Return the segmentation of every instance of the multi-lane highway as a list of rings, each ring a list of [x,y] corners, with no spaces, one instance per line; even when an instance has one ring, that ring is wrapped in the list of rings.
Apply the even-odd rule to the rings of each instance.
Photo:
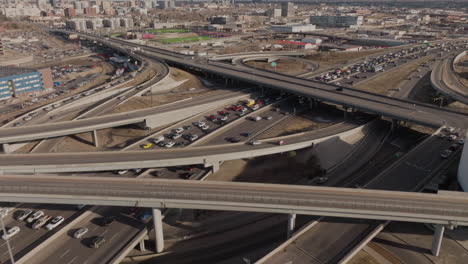
[[[439,127],[446,124],[457,127],[463,128],[467,126],[468,122],[466,122],[468,115],[434,107],[416,102],[397,99],[344,87],[342,91],[338,91],[336,85],[315,82],[270,72],[266,72],[254,69],[250,70],[240,69],[235,66],[212,61],[204,62],[200,60],[191,60],[191,57],[185,56],[171,52],[118,40],[106,40],[90,35],[79,33],[84,37],[99,41],[107,45],[114,45],[110,42],[123,45],[140,47],[144,51],[138,53],[151,58],[161,59],[169,63],[176,64],[183,67],[202,70],[202,71],[230,78],[244,81],[265,87],[269,87],[282,90],[307,97],[345,105],[349,107],[379,114],[395,119],[414,122],[423,125],[435,127]]]

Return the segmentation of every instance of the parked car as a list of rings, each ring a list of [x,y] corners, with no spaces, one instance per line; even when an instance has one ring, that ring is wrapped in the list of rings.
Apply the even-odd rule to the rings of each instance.
[[[7,240],[11,238],[15,235],[20,232],[20,228],[18,226],[14,226],[14,227],[8,229],[5,234],[2,235],[2,239],[5,240]]]
[[[43,216],[44,214],[44,212],[42,211],[37,211],[30,216],[29,217],[27,220],[28,223],[32,223],[36,220]]]
[[[143,149],[147,149],[151,148],[153,144],[151,143],[147,143],[143,145],[142,146]]]
[[[46,227],[48,230],[52,230],[62,223],[64,222],[64,217],[60,216],[55,216],[57,217],[54,217]]]
[[[261,143],[261,142],[257,140],[253,140],[248,142],[250,143],[248,144],[255,146],[256,145],[260,145]]]
[[[22,221],[26,219],[32,212],[32,210],[26,209],[27,210],[23,210],[22,212],[18,214],[17,219],[18,220]]]
[[[165,137],[164,139],[164,136],[160,136],[154,139],[153,140],[154,144],[158,144],[159,142],[164,141]]]
[[[51,219],[51,216],[45,215],[43,216],[34,222],[32,226],[33,229],[37,229],[43,226],[44,224]]]
[[[110,225],[113,221],[114,223],[114,221],[116,217],[114,216],[108,216],[100,218],[98,222],[100,226],[106,226]]]

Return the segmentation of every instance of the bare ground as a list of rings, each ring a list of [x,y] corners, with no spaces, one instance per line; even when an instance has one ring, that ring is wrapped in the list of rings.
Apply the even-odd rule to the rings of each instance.
[[[409,77],[418,67],[421,63],[426,62],[431,58],[425,57],[391,70],[391,73],[386,73],[378,75],[377,77],[365,82],[361,82],[354,86],[354,88],[372,92],[380,94],[388,94],[389,90],[400,86],[400,83]]]
[[[307,72],[307,65],[303,63],[295,61],[289,60],[276,60],[277,66],[274,67],[270,65],[272,64],[265,61],[247,61],[246,64],[253,67],[270,71],[282,73],[295,76],[301,74],[305,72]]]

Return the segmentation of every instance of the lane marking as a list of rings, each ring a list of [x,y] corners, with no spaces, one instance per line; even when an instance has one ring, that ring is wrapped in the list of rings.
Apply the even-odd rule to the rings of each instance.
[[[77,256],[75,256],[72,260],[67,263],[67,264],[71,264],[72,263],[76,260]]]
[[[71,249],[69,249],[63,253],[59,258],[62,258],[63,257],[70,252]]]

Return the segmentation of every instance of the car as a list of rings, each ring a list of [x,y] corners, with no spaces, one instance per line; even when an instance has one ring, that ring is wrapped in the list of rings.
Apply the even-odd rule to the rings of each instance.
[[[112,223],[113,223],[116,217],[114,216],[104,216],[106,217],[99,218],[98,223],[101,226],[108,226]]]
[[[248,137],[252,136],[251,135],[251,133],[249,132],[245,132],[241,133],[241,136]]]
[[[263,117],[267,120],[270,120],[274,117],[270,116]]]
[[[279,146],[287,144],[286,141],[281,140],[277,142],[277,145],[281,145]]]
[[[174,132],[178,134],[182,133],[184,130],[184,128],[182,127],[180,127],[174,130]]]
[[[216,119],[215,115],[211,115],[206,118],[210,121],[214,121]]]
[[[250,117],[251,120],[256,122],[257,121],[261,120],[261,117],[259,116],[254,116]]]
[[[342,87],[338,87],[337,86],[336,91],[343,91],[343,88]]]
[[[226,137],[225,140],[231,143],[236,143],[240,142],[240,140],[234,137]]]
[[[160,136],[154,139],[153,140],[154,144],[158,144],[159,142],[164,141],[165,137],[164,139],[164,136]]]
[[[241,117],[247,114],[245,113],[247,112],[241,112],[237,114],[240,118]]]
[[[465,139],[459,139],[457,143],[460,145],[464,145]]]
[[[32,212],[32,210],[27,209],[22,211],[18,214],[17,219],[18,220],[22,221],[25,220]]]
[[[457,139],[457,136],[453,134],[451,135],[450,136],[449,134],[448,139],[452,141]]]
[[[106,240],[105,239],[103,236],[94,236],[89,245],[90,248],[98,248],[104,244]]]
[[[174,141],[170,141],[166,143],[165,143],[164,147],[169,148],[173,147],[175,144],[175,142]]]
[[[200,128],[203,130],[208,130],[209,128],[209,126],[207,125],[205,125]]]
[[[88,232],[88,228],[79,228],[78,230],[74,232],[73,237],[76,238],[80,238],[85,234]]]
[[[194,141],[198,139],[198,135],[194,134],[192,135],[188,138],[188,139],[193,142]]]
[[[15,227],[10,228],[6,231],[7,232],[3,234],[2,237],[3,240],[7,240],[11,238],[15,235],[20,232],[20,228],[17,226],[13,226]]]
[[[318,184],[322,184],[326,182],[327,180],[328,182],[328,177],[327,177],[321,176],[323,177],[319,177],[318,182]]]
[[[147,143],[143,145],[142,146],[143,149],[147,149],[151,148],[153,144],[151,143]]]
[[[52,230],[62,223],[64,222],[64,217],[60,216],[57,216],[55,217],[47,224],[46,229],[48,230]]]
[[[257,140],[253,140],[248,142],[250,143],[248,144],[255,146],[256,145],[260,145],[261,143],[261,142]]]
[[[458,149],[459,145],[457,143],[453,143],[449,148],[450,151],[456,151]]]
[[[224,121],[226,121],[228,118],[228,116],[226,115],[222,116],[219,118],[219,120]]]
[[[449,157],[452,153],[452,151],[450,150],[446,150],[442,151],[440,155],[441,155],[441,157],[445,159]]]
[[[230,115],[228,114],[230,113],[225,110],[220,110],[222,111],[218,111],[218,114],[223,115],[221,116]]]
[[[181,137],[183,135],[176,133],[174,134],[172,134],[171,137],[173,139],[177,139]]]
[[[34,221],[38,219],[44,215],[44,212],[42,211],[36,211],[36,212],[29,216],[29,218],[27,218],[27,222],[29,223],[33,223]]]
[[[127,170],[119,170],[118,169],[117,174],[122,175],[123,175],[129,171]]]
[[[51,219],[51,216],[45,215],[44,216],[35,221],[32,225],[33,230],[34,229],[37,229],[41,227],[48,221]]]

